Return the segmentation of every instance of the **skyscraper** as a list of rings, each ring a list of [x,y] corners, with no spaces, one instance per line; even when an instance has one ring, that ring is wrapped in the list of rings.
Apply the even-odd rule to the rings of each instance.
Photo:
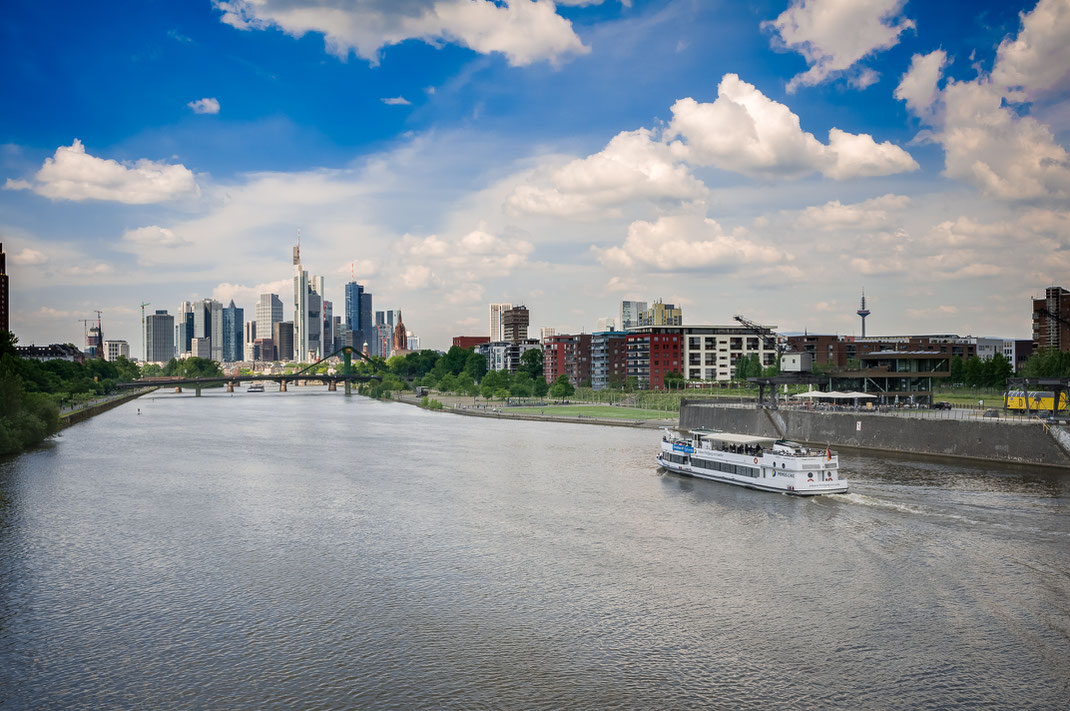
[[[256,325],[258,337],[265,338],[271,338],[274,330],[274,324],[283,320],[283,304],[280,298],[272,293],[260,294],[256,309]]]
[[[275,348],[275,356],[278,361],[286,362],[294,360],[293,337],[293,322],[276,322],[273,327],[272,338]]]
[[[236,307],[232,299],[228,306],[222,309],[222,347],[221,352],[222,362],[234,362],[243,360],[243,321],[244,313],[242,308]]]
[[[0,331],[9,331],[9,301],[8,303],[9,291],[8,276],[6,273],[6,256],[3,250],[2,242],[0,245]]]
[[[502,314],[513,306],[508,303],[491,303],[489,311],[489,336],[491,342],[498,342],[504,340],[504,336],[502,320]]]
[[[647,310],[647,302],[626,300],[622,300],[620,308],[620,317],[619,324],[622,331],[639,326],[640,315]]]
[[[166,310],[157,310],[154,314],[146,315],[146,362],[168,362],[175,354],[174,334],[175,336],[174,317],[168,314]]]
[[[221,302],[207,298],[193,303],[193,331],[191,339],[191,351],[192,349],[192,338],[201,338],[209,341],[210,358],[219,362],[223,359],[223,331],[222,312],[223,308]],[[146,344],[150,340],[146,335]]]
[[[180,305],[176,319],[176,354],[181,355],[192,352],[192,339],[195,335],[194,330],[194,306],[191,302],[183,301]],[[146,345],[148,341],[146,337],[145,341]]]
[[[323,298],[325,285],[323,277],[309,277],[308,272],[303,270],[300,259],[300,240],[293,250],[294,278],[294,354],[296,360],[312,362],[323,356]]]
[[[519,305],[506,310],[501,314],[502,330],[502,337],[500,340],[516,344],[527,339],[527,334],[530,318],[528,309],[524,305]]]

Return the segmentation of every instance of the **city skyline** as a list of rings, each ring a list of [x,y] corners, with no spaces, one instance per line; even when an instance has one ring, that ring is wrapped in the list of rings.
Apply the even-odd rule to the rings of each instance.
[[[483,16],[429,12],[430,3],[356,3],[342,11],[351,23],[330,23],[327,3],[314,0],[237,1],[128,8],[58,4],[69,22],[55,26],[52,8],[21,2],[11,9],[3,86],[15,109],[0,117],[0,240],[7,252],[12,328],[23,342],[83,342],[81,319],[104,312],[104,337],[141,350],[141,306],[177,314],[180,302],[211,298],[254,314],[260,293],[294,294],[287,257],[300,229],[306,271],[321,276],[337,316],[352,275],[383,303],[402,310],[426,347],[447,348],[453,336],[484,333],[489,303],[528,304],[533,326],[588,333],[624,300],[663,301],[683,307],[688,323],[727,324],[736,313],[789,330],[859,335],[859,294],[866,289],[868,334],[947,333],[1029,338],[1028,300],[1070,275],[1070,88],[1070,0],[928,4],[892,0],[725,3],[580,1],[446,4]]]

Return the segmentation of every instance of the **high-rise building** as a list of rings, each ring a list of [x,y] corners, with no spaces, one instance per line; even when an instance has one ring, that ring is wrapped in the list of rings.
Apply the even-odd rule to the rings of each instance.
[[[379,343],[379,333],[373,318],[373,301],[372,294],[365,291],[365,287],[355,282],[351,282],[345,285],[345,295],[346,299],[345,314],[346,323],[351,332],[352,346],[360,351],[367,342],[369,355],[381,355]]]
[[[520,305],[508,309],[501,314],[502,328],[502,340],[515,344],[527,340],[527,332],[530,320],[529,310],[525,306]]]
[[[606,331],[592,334],[591,347],[591,382],[593,390],[600,390],[612,387],[620,387],[624,385],[627,377],[627,332],[619,331]]]
[[[512,308],[512,304],[508,303],[492,303],[489,307],[489,336],[490,342],[505,341],[504,330],[502,320],[502,316],[504,312]]]
[[[146,315],[146,362],[161,363],[169,361],[175,354],[175,347],[174,338],[175,332],[174,317],[168,314],[166,310],[156,310],[155,314]]]
[[[86,346],[85,353],[87,357],[100,358],[104,358],[103,343],[103,337],[101,328],[98,324],[89,327],[86,338]]]
[[[602,317],[597,319],[596,326],[596,332],[606,332],[615,330],[616,320],[612,317]]]
[[[9,331],[9,289],[8,276],[6,273],[6,256],[3,250],[2,242],[0,245],[0,331]]]
[[[300,242],[293,249],[294,276],[293,280],[294,292],[294,355],[296,360],[312,362],[323,356],[323,323],[322,306],[324,290],[324,277],[314,277],[310,279],[308,272],[303,269],[300,260]]]
[[[561,375],[566,375],[572,386],[580,386],[591,381],[591,350],[592,336],[588,334],[559,334],[547,338],[542,344],[543,352],[544,376],[547,383],[552,383]]]
[[[1037,347],[1065,351],[1070,350],[1070,291],[1058,286],[1053,286],[1046,289],[1044,299],[1032,299],[1032,320],[1033,340]]]
[[[666,304],[658,298],[650,308],[641,312],[639,318],[638,326],[642,327],[659,326],[682,326],[682,310],[678,307],[672,304]]]
[[[223,355],[223,332],[222,313],[223,307],[221,302],[209,298],[205,298],[193,304],[193,338],[208,339],[211,359],[221,363]],[[191,342],[191,351],[193,350]]]
[[[322,306],[323,319],[322,330],[322,350],[321,357],[325,357],[334,351],[334,329],[333,302],[324,299]]]
[[[540,330],[540,341],[544,341],[548,338],[556,335],[556,327],[541,327]]]
[[[235,306],[232,299],[228,306],[222,309],[222,362],[236,362],[243,360],[243,329],[244,309]]]
[[[192,349],[192,339],[194,336],[194,306],[191,302],[182,301],[176,319],[176,354],[183,355],[190,353]]]
[[[647,302],[641,301],[622,300],[620,308],[620,317],[619,321],[621,330],[625,331],[631,328],[638,327],[641,314],[647,309]]]
[[[256,329],[257,331],[257,322],[253,320],[244,323],[244,361],[253,361],[258,360],[255,350],[255,345],[257,338]]]
[[[282,322],[276,322],[273,326],[272,340],[275,348],[275,359],[284,362],[294,361],[294,326],[292,322]]]
[[[271,338],[274,330],[274,324],[283,320],[283,302],[275,293],[260,294],[256,309],[256,333],[263,338]]]
[[[129,358],[130,352],[128,341],[123,340],[104,340],[104,359],[110,362],[114,362],[120,357]]]
[[[411,331],[407,331],[407,349],[411,351],[420,351],[420,337],[416,335]]]
[[[208,338],[203,338],[195,337],[192,339],[191,350],[191,356],[204,359],[210,359],[211,355],[211,340]]]

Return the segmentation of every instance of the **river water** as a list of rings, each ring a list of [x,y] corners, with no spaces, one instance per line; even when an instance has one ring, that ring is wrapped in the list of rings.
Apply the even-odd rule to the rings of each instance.
[[[652,430],[466,418],[309,388],[293,393],[145,397],[73,427],[44,448],[0,463],[0,709],[373,709],[970,708],[1066,708],[1070,695],[1070,476],[1049,471],[843,454],[840,465],[853,481],[851,494],[806,500],[662,474],[653,463],[661,434]]]

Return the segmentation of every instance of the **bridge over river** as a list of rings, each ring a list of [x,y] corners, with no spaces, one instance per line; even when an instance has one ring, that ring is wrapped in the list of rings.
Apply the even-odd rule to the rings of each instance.
[[[213,376],[195,378],[173,377],[163,377],[145,378],[134,382],[118,383],[117,388],[132,388],[150,386],[162,387],[167,386],[175,386],[177,393],[184,387],[194,389],[197,396],[201,395],[201,388],[226,385],[228,392],[233,392],[235,386],[243,382],[253,382],[272,381],[279,384],[280,391],[286,392],[288,383],[296,383],[300,381],[319,381],[327,384],[329,391],[336,391],[338,382],[344,383],[345,394],[349,395],[352,391],[352,383],[357,382],[381,381],[379,376],[360,375],[353,372],[352,358],[353,354],[370,363],[369,359],[357,350],[346,346],[301,369],[291,373],[273,374],[244,374]],[[340,353],[343,359],[341,373],[327,374],[308,372]]]

